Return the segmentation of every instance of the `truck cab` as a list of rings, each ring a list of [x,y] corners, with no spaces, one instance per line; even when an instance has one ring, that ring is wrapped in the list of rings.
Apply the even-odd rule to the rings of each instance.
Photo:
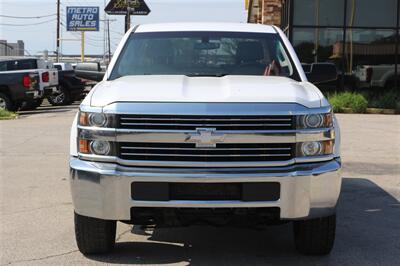
[[[318,82],[336,79],[336,69],[328,64],[310,66],[307,77],[289,41],[278,27],[264,25],[220,23],[173,23],[140,25],[133,27],[123,38],[102,80],[91,91],[83,101],[72,125],[70,147],[70,180],[75,216],[75,230],[78,249],[85,254],[110,252],[114,246],[117,221],[137,225],[151,225],[167,227],[186,226],[202,223],[217,225],[255,226],[289,222],[293,223],[294,237],[297,250],[303,254],[322,255],[331,252],[335,238],[336,208],[341,186],[340,130],[330,104],[317,87],[307,80]]]

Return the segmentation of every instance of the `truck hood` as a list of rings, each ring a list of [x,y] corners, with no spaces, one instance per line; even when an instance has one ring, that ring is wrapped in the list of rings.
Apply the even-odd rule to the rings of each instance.
[[[90,106],[103,107],[112,103],[119,102],[247,102],[280,103],[297,103],[310,108],[316,108],[321,107],[321,99],[322,95],[316,87],[310,83],[306,82],[298,82],[288,78],[282,77],[252,76],[199,77],[175,76],[173,75],[165,76],[146,75],[148,76],[127,76],[111,81],[103,81],[96,86],[90,96]]]

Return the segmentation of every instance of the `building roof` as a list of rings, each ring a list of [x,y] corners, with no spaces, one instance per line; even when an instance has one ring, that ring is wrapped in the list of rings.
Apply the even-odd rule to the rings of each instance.
[[[139,33],[144,32],[155,32],[188,31],[211,31],[240,32],[268,33],[276,33],[275,29],[269,25],[254,24],[246,23],[225,23],[217,22],[215,23],[191,22],[189,23],[170,23],[148,24],[142,24],[137,28],[135,32]]]

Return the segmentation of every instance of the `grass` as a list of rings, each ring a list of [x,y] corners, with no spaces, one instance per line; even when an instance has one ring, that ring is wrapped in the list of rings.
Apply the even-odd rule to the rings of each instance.
[[[17,117],[17,114],[15,113],[0,109],[0,120],[13,119]]]

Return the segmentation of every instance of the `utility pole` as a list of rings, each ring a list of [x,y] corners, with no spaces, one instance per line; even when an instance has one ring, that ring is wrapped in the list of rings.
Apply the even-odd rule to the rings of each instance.
[[[108,37],[107,35],[108,41],[108,63],[107,63],[109,66],[111,59],[111,52],[110,37],[110,20],[107,20],[107,33]]]
[[[81,62],[84,62],[85,60],[85,31],[81,31]]]
[[[103,34],[103,60],[105,63],[107,48],[106,49],[107,45],[106,37],[107,39],[106,22],[106,12],[104,12],[103,15],[103,27],[104,25]],[[106,0],[104,0],[104,7],[106,7]]]
[[[127,9],[127,14],[125,16],[125,31],[126,33],[129,29],[131,24],[130,17],[130,7],[129,2],[130,2],[129,0],[125,0],[126,5]]]
[[[56,62],[59,62],[60,44],[60,0],[57,0],[57,29],[56,46]]]

